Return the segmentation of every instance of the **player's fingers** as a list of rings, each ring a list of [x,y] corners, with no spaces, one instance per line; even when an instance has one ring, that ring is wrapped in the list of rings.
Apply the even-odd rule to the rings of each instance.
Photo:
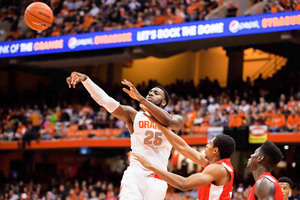
[[[122,85],[123,84],[129,87],[130,88],[132,87],[126,82],[122,81]]]
[[[74,71],[71,73],[71,77],[72,76],[78,73]]]
[[[124,89],[122,90],[128,94],[130,94],[130,91],[125,88],[122,88]]]
[[[74,82],[78,80],[79,80],[79,75],[78,77],[77,73],[73,73],[72,76],[72,82]]]
[[[78,78],[74,81],[75,85],[76,85],[80,82],[82,81]]]
[[[69,88],[71,88],[71,79],[72,78],[68,77],[66,79],[67,85],[68,83]]]
[[[133,158],[137,160],[139,160],[139,158],[135,155],[132,154]]]
[[[132,154],[133,156],[139,160],[140,160],[141,156],[137,154],[133,153]]]
[[[78,82],[78,80],[73,80],[72,83],[73,88],[75,88],[75,87]]]
[[[133,86],[133,85],[129,80],[128,82],[125,78],[124,80],[128,85]]]

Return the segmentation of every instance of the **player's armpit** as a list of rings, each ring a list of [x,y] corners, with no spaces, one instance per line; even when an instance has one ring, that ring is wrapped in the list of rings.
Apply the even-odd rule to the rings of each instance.
[[[263,178],[257,181],[255,187],[254,193],[258,200],[274,200],[275,193],[276,191],[276,187],[274,183],[267,178],[265,177],[263,177]]]
[[[119,119],[126,121],[128,123],[132,122],[133,123],[134,118],[137,112],[136,110],[129,106],[120,105],[118,108],[111,113],[113,116]]]

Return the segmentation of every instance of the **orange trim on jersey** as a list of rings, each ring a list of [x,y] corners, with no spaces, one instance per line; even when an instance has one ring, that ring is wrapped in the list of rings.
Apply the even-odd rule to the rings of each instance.
[[[161,177],[154,173],[152,173],[148,176],[153,177],[164,181]]]
[[[124,186],[121,186],[119,192],[118,196],[119,196],[123,187]]]

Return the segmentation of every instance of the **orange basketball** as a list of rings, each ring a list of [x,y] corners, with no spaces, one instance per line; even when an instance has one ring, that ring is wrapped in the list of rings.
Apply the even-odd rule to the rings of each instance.
[[[31,3],[26,9],[24,15],[25,21],[28,26],[32,29],[38,31],[42,31],[46,29],[50,26],[53,21],[53,13],[51,9],[47,4],[40,2],[33,2],[35,3]]]

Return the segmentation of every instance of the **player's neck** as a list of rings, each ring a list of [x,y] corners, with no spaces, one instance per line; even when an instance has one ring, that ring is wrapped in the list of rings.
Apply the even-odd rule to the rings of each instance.
[[[209,162],[209,164],[212,164],[222,159],[219,158],[221,157],[213,157]]]
[[[269,172],[271,171],[262,165],[261,165],[254,171],[252,171],[253,176],[255,180],[256,182],[262,174],[268,172]]]

